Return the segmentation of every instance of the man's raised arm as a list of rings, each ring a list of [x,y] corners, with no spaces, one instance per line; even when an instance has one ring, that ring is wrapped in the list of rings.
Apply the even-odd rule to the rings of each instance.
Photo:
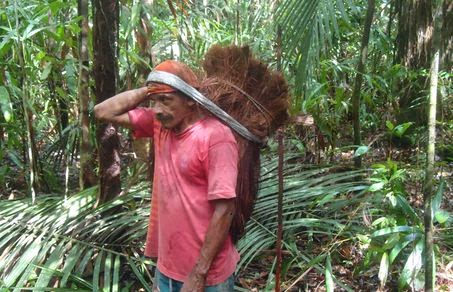
[[[146,100],[147,96],[147,87],[142,87],[140,88],[126,91],[118,94],[94,106],[95,117],[101,121],[106,122],[111,122],[111,123],[127,127],[131,126],[128,114],[128,111],[133,109],[137,107],[140,103]]]

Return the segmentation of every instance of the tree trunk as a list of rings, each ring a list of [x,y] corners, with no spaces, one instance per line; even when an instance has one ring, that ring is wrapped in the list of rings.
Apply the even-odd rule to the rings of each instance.
[[[396,62],[401,64],[410,70],[417,70],[429,68],[431,51],[433,27],[432,14],[432,0],[401,0],[396,2],[396,10],[398,17],[398,31],[396,39],[397,52],[396,57]],[[426,106],[424,99],[427,86],[426,77],[419,76],[415,78],[410,78],[401,81],[400,86],[401,90],[399,103],[400,109],[398,120],[399,123],[410,121],[420,124],[426,124],[425,112]]]
[[[437,103],[438,77],[440,53],[440,37],[441,33],[440,29],[441,23],[441,12],[442,7],[440,6],[436,9],[435,20],[435,29],[433,39],[433,49],[434,49],[430,73],[430,86],[429,103],[428,126],[427,164],[426,167],[424,189],[424,214],[425,236],[425,291],[430,292],[434,291],[435,281],[434,273],[435,269],[435,262],[433,246],[433,215],[432,204],[434,177],[435,145],[436,137],[436,109]]]
[[[26,127],[27,135],[26,157],[28,161],[29,173],[28,183],[29,185],[29,191],[32,198],[32,202],[34,203],[36,198],[36,188],[39,188],[39,179],[40,171],[38,165],[39,161],[36,148],[33,121],[33,113],[31,109],[31,103],[29,99],[28,80],[25,63],[26,58],[25,43],[19,38],[16,42],[19,65],[21,69],[20,84],[22,96],[22,102],[24,117],[24,122]],[[19,27],[19,19],[17,7],[17,3],[14,2],[15,7],[16,27]]]
[[[148,6],[151,4],[147,4],[146,1],[142,0],[142,7],[140,13],[140,24],[135,30],[135,35],[139,49],[139,56],[144,60],[148,60],[148,64],[142,64],[144,63],[137,64],[138,80],[146,80],[146,75],[148,74],[154,63],[152,51],[152,44],[151,42],[153,34],[153,28],[150,21],[148,16],[145,12],[144,6]]]
[[[432,200],[433,192],[434,170],[435,143],[436,129],[435,130],[436,119],[437,87],[438,72],[439,60],[439,51],[435,53],[431,70],[431,77],[429,111],[429,115],[428,126],[429,128],[427,154],[427,162],[424,192],[424,213],[425,235],[425,259],[426,257],[425,266],[425,292],[434,291],[434,262],[433,243]]]
[[[281,292],[281,282],[282,260],[282,248],[283,226],[283,190],[284,186],[283,175],[284,152],[283,135],[283,129],[279,129],[277,132],[278,150],[278,189],[279,189],[277,201],[277,234],[276,247],[275,290],[277,292]],[[280,25],[277,25],[276,55],[277,69],[281,73],[282,41],[282,31]]]
[[[440,54],[440,69],[449,72],[451,72],[453,64],[453,1],[443,1],[442,14],[442,25],[440,41],[441,41],[440,47],[441,49]]]
[[[33,113],[30,108],[31,105],[29,99],[27,75],[25,71],[24,43],[20,42],[18,43],[19,53],[19,63],[22,70],[21,84],[22,94],[22,102],[24,114],[24,121],[26,126],[27,132],[27,158],[29,165],[29,179],[28,181],[30,194],[32,198],[32,202],[34,203],[36,198],[36,188],[40,189],[39,188],[39,175],[40,173],[38,165],[38,159],[35,141],[35,137],[33,123]]]
[[[360,97],[363,74],[365,74],[365,64],[366,60],[370,33],[371,25],[373,19],[375,7],[375,0],[368,0],[368,5],[363,35],[362,36],[360,56],[359,61],[357,67],[357,71],[355,79],[354,87],[352,95],[352,113],[354,133],[354,143],[358,148],[361,144],[360,113]],[[357,156],[355,159],[355,166],[360,168],[361,164],[361,156]]]
[[[90,139],[90,126],[89,109],[88,109],[90,98],[88,86],[89,84],[89,74],[88,70],[89,66],[88,43],[88,35],[89,31],[88,22],[88,0],[78,0],[78,8],[79,14],[82,18],[80,25],[81,30],[79,38],[79,75],[78,90],[80,111],[79,116],[81,128],[80,146],[80,162],[79,185],[81,190],[96,184],[97,180],[94,170],[93,151],[93,146]]]
[[[117,41],[119,13],[119,5],[117,0],[93,0],[92,4],[93,6],[94,23],[93,28],[94,64],[93,73],[95,81],[95,88],[96,102],[99,103],[114,95],[116,91],[117,70],[117,49],[116,45]],[[98,123],[96,136],[98,141],[99,149],[100,183],[100,191],[98,200],[96,205],[106,202],[116,197],[121,192],[120,173],[119,138],[117,134],[117,130],[112,124]]]
[[[53,105],[55,113],[56,120],[56,124],[59,137],[61,138],[62,133],[69,123],[68,105],[64,99],[61,95],[57,93],[57,89],[64,89],[64,79],[60,78],[64,65],[60,60],[64,61],[64,56],[57,57],[58,48],[56,48],[56,43],[55,39],[50,37],[46,39],[45,45],[48,56],[52,56],[51,69],[50,73],[47,79],[47,84],[49,91],[49,96],[52,101],[53,99]],[[50,30],[55,33],[55,25],[53,21],[51,9],[49,7],[48,16],[48,24],[51,28]],[[65,145],[67,141],[63,141],[65,142],[61,145]]]

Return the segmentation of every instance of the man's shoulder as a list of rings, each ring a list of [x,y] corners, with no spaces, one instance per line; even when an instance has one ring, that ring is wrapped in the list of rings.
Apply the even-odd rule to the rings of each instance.
[[[236,140],[230,127],[229,127],[216,118],[214,117],[206,117],[203,121],[203,126],[202,128],[207,138],[209,138],[211,145],[221,142],[232,142],[236,143]]]

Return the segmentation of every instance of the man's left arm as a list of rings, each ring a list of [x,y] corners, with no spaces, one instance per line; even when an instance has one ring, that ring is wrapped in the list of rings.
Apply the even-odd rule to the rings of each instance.
[[[214,200],[215,210],[209,225],[200,253],[199,257],[187,280],[185,282],[181,290],[182,292],[191,291],[204,291],[206,278],[211,265],[213,261],[225,243],[228,236],[235,209],[235,202],[234,197],[230,199],[222,199]]]

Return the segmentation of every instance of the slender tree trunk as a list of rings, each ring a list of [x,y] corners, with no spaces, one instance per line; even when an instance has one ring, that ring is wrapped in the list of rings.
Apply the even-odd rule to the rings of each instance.
[[[368,6],[364,28],[364,31],[362,36],[360,56],[359,61],[357,66],[357,70],[352,97],[352,113],[354,133],[354,143],[357,147],[361,145],[361,140],[360,113],[360,97],[363,74],[365,74],[365,64],[367,56],[368,46],[371,26],[374,14],[375,6],[375,0],[368,0]],[[360,168],[361,164],[361,156],[357,156],[355,159],[355,166]]]
[[[390,6],[389,16],[389,20],[387,26],[387,31],[386,33],[388,38],[391,39],[392,35],[392,24],[393,24],[396,12],[396,6],[397,4],[395,2],[400,0],[391,0],[389,4]],[[392,59],[395,59],[396,51],[395,53],[396,49],[395,46],[392,46],[392,47],[389,51],[390,54]]]
[[[277,204],[277,223],[276,258],[276,265],[275,288],[276,292],[281,292],[281,281],[282,259],[282,248],[283,226],[283,188],[284,190],[283,181],[283,176],[284,150],[283,137],[284,139],[283,129],[279,129],[277,132],[278,150],[278,156],[279,154],[278,163],[278,183],[279,188]],[[282,43],[282,30],[279,24],[277,27],[277,42],[276,46],[277,68],[278,71],[281,72]]]
[[[94,64],[93,73],[95,81],[95,93],[97,103],[101,102],[114,95],[116,91],[117,70],[117,49],[116,45],[117,41],[119,5],[117,0],[93,0],[92,4],[93,6],[94,23],[93,28]],[[117,129],[111,124],[99,123],[97,129],[97,138],[99,146],[100,186],[100,193],[96,206],[110,200],[119,195],[121,190],[120,173],[119,138],[117,134]]]
[[[7,129],[3,126],[1,126],[2,124],[6,124],[4,120],[3,113],[0,113],[0,145],[0,149],[3,149],[2,145],[5,141],[4,135],[6,130]],[[0,68],[0,84],[2,85],[6,84],[5,72],[5,68]],[[3,161],[3,157],[0,157],[2,159]]]
[[[424,214],[425,236],[425,291],[430,292],[434,291],[435,281],[434,273],[435,269],[435,262],[433,246],[433,215],[432,204],[434,177],[435,142],[436,140],[436,109],[437,103],[438,77],[440,53],[440,33],[441,5],[438,5],[436,12],[434,25],[436,25],[433,40],[433,46],[434,50],[431,67],[430,74],[429,114],[428,115],[428,135],[427,160],[424,188]]]
[[[430,77],[431,79],[430,91],[429,114],[428,125],[429,129],[427,155],[427,162],[424,192],[424,206],[425,242],[426,261],[425,262],[425,291],[434,291],[434,263],[433,242],[432,201],[434,174],[435,139],[436,133],[435,125],[436,123],[437,88],[438,71],[439,61],[439,52],[437,51],[434,56]]]
[[[146,1],[142,0],[140,14],[140,22],[138,26],[134,29],[136,41],[139,51],[138,53],[142,60],[148,61],[146,63],[140,62],[137,66],[138,77],[137,80],[142,81],[146,80],[146,77],[153,65],[152,43],[151,42],[153,34],[153,28],[150,21],[148,16],[145,12],[145,6],[149,6]],[[151,7],[148,8],[151,9]]]
[[[36,189],[39,185],[39,172],[37,154],[36,146],[35,144],[33,122],[33,113],[30,108],[31,104],[29,99],[28,82],[28,78],[25,65],[25,45],[23,41],[19,38],[16,44],[17,44],[18,55],[19,61],[19,65],[21,69],[21,74],[20,81],[22,96],[22,103],[24,114],[24,122],[26,127],[27,133],[27,145],[26,156],[28,160],[29,174],[29,189],[32,199],[33,204],[36,199]],[[19,18],[17,12],[17,6],[15,8],[16,12],[16,27],[19,27]],[[16,6],[17,4],[15,1],[14,4]]]
[[[89,74],[88,69],[89,65],[88,44],[88,35],[89,31],[88,22],[88,0],[78,0],[78,6],[79,16],[83,16],[80,25],[81,30],[79,38],[79,74],[78,89],[80,113],[79,116],[81,128],[80,147],[80,162],[79,185],[81,190],[91,186],[95,185],[97,181],[96,175],[94,171],[93,150],[93,146],[91,142],[89,109],[88,108],[90,99],[89,90]]]
[[[148,74],[154,63],[152,51],[152,43],[150,42],[152,38],[153,29],[143,6],[150,6],[151,4],[144,0],[142,0],[142,4],[140,24],[135,30],[135,35],[139,49],[139,54],[143,60],[148,60],[147,64],[140,63],[137,67],[138,75],[138,80],[146,80],[146,74]],[[147,172],[151,182],[152,182],[154,173],[154,148],[152,139],[133,139],[131,134],[130,139],[136,153],[139,157],[144,159],[147,163]],[[149,102],[145,102],[144,105],[149,107]],[[146,152],[146,156],[142,155]]]
[[[57,53],[58,49],[56,46],[56,42],[54,38],[51,37],[46,39],[45,45],[46,49],[48,55],[53,57],[54,60],[51,63],[51,71],[47,79],[47,85],[49,90],[49,94],[50,98],[54,101],[53,105],[55,113],[57,130],[60,138],[64,129],[68,126],[69,122],[68,106],[66,102],[62,96],[57,93],[57,88],[63,89],[65,80],[59,77],[61,73],[63,65],[59,60],[64,60],[64,56],[60,56],[58,60]],[[48,24],[51,28],[50,31],[55,32],[52,12],[49,7],[48,16]],[[65,145],[66,141],[62,144]],[[64,49],[60,50],[64,52]]]

